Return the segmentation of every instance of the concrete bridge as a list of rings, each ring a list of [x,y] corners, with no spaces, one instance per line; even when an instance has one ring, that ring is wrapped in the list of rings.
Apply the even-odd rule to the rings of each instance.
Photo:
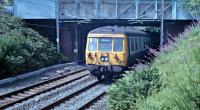
[[[179,0],[165,0],[164,6],[164,10],[161,10],[161,0],[30,0],[14,0],[14,14],[15,16],[19,16],[25,19],[52,19],[56,18],[56,11],[59,7],[60,16],[61,19],[130,19],[146,19],[151,20],[160,19],[160,16],[163,11],[164,13],[164,19],[196,19],[186,10],[188,9],[183,9],[178,1]],[[58,8],[56,4],[56,2],[59,2],[59,6]]]

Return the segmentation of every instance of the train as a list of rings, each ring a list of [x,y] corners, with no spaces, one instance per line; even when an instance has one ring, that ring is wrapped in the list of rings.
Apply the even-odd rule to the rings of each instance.
[[[87,67],[91,70],[98,79],[102,79],[102,76],[106,77],[110,77],[112,72],[120,72],[124,70],[126,68],[132,65],[138,59],[142,58],[146,53],[148,49],[147,47],[151,48],[155,48],[157,46],[158,42],[158,36],[155,35],[157,34],[151,34],[143,31],[137,30],[134,29],[129,27],[111,26],[104,26],[106,27],[101,27],[90,31],[87,36],[87,40],[85,54],[85,59]]]

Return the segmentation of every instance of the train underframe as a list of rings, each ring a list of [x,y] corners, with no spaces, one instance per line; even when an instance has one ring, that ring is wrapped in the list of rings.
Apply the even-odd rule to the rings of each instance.
[[[122,71],[126,68],[122,66],[110,65],[87,65],[88,68],[92,74],[93,75],[98,79],[101,80],[103,76],[105,79],[112,79],[112,77],[118,73],[122,72]]]

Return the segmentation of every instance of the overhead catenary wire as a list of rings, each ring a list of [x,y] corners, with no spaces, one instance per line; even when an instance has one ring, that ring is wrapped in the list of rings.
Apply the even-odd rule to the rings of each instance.
[[[23,24],[35,26],[47,28],[50,28],[55,29],[56,27],[55,26],[43,25],[39,24],[35,24],[31,23],[23,22]]]
[[[55,29],[56,27],[55,26],[43,25],[44,24],[40,25],[42,24],[37,24],[24,22],[22,23],[24,24],[32,26],[35,26],[47,28]],[[69,28],[61,27],[59,28],[63,29],[67,29]]]

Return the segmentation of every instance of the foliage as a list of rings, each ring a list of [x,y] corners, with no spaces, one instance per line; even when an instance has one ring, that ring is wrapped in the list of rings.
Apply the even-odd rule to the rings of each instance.
[[[30,71],[55,64],[56,56],[56,51],[55,46],[51,43],[45,38],[39,35],[38,33],[31,29],[24,26],[21,20],[21,19],[14,17],[3,15],[1,15],[0,18],[0,76],[4,76],[17,73],[19,72]]]
[[[109,95],[108,104],[108,108],[112,109],[113,110],[127,110],[131,109],[131,110],[135,109],[136,105],[137,102],[145,98],[149,95],[152,94],[153,90],[158,90],[160,89],[159,76],[155,74],[157,70],[153,69],[148,69],[141,71],[139,70],[127,72],[127,74],[124,78],[120,80],[110,88],[108,95]]]
[[[181,37],[176,40],[176,43],[172,43],[165,46],[162,52],[158,54],[154,51],[156,58],[152,64],[147,67],[145,66],[141,67],[137,67],[136,70],[131,72],[122,79],[112,86],[109,91],[108,107],[112,110],[112,109],[116,110],[127,109],[152,110],[164,110],[168,109],[185,110],[199,110],[200,108],[200,67],[200,59],[199,55],[200,51],[200,26],[191,29],[189,33],[185,34]],[[153,77],[152,80],[146,79],[148,80],[135,80],[138,74],[143,74]],[[144,89],[144,85],[149,83],[152,85],[148,86],[152,89]],[[144,96],[140,94],[145,92],[137,90],[148,90]]]
[[[179,39],[178,45],[176,45],[174,49],[170,54],[166,55],[162,55],[160,59],[157,59],[153,65],[152,64],[152,68],[157,68],[158,70],[158,74],[161,74],[162,84],[165,86],[162,91],[159,92],[150,96],[146,99],[138,103],[138,108],[141,109],[153,109],[151,110],[160,109],[167,109],[188,110],[199,110],[200,104],[200,91],[200,67],[199,69],[200,64],[199,60],[200,44],[200,26],[192,30],[192,32],[188,34],[185,38]]]
[[[13,4],[13,0],[3,0],[3,5],[12,5]]]
[[[2,14],[2,10],[3,6],[4,5],[0,4],[0,16]]]
[[[193,16],[194,15],[196,17],[200,17],[200,6],[199,8],[200,4],[200,0],[180,0],[181,5],[186,8],[189,9]]]
[[[2,4],[0,4],[0,12],[3,7]]]
[[[7,2],[5,2],[9,5],[12,5],[13,4],[13,0],[7,0]]]
[[[4,35],[11,32],[11,31],[15,29],[16,30],[24,29],[23,28],[23,23],[22,23],[20,18],[3,15],[0,15],[0,35]]]

